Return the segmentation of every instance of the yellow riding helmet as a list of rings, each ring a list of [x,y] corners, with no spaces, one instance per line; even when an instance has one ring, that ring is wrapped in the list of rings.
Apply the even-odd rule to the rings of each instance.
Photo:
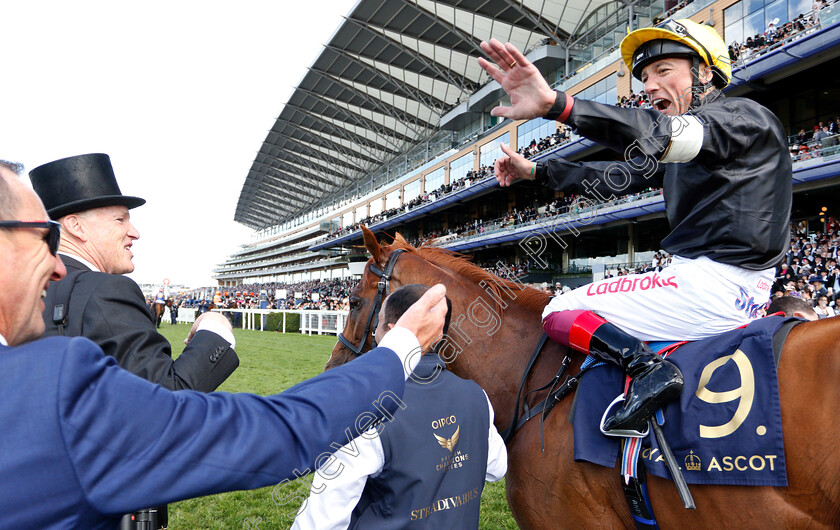
[[[730,83],[732,70],[728,49],[721,37],[713,28],[687,19],[669,19],[654,27],[642,28],[629,33],[622,41],[620,46],[623,60],[634,77],[641,80],[641,70],[652,61],[666,57],[686,55],[698,55],[702,61],[713,69],[713,82],[717,88],[721,89]]]

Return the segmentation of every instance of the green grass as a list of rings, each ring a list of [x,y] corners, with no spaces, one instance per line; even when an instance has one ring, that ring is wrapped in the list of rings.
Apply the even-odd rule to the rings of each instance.
[[[240,360],[240,366],[218,390],[229,392],[246,392],[264,395],[278,393],[297,383],[321,372],[336,341],[335,336],[312,336],[240,330],[234,331],[237,342],[236,350]],[[308,476],[274,488],[233,492],[184,501],[170,505],[170,530],[247,528],[274,529],[289,528],[301,504],[308,496]],[[491,530],[517,528],[508,508],[502,481],[486,484],[481,501],[480,528]],[[169,339],[176,357],[183,349],[183,341],[189,330],[189,326],[161,324],[160,332]]]

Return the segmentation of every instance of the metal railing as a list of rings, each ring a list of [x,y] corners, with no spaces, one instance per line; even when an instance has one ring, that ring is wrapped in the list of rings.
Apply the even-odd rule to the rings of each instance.
[[[492,234],[513,229],[518,230],[524,227],[542,225],[549,225],[558,224],[560,220],[565,220],[567,224],[581,218],[587,218],[592,214],[598,215],[598,210],[603,210],[626,203],[639,202],[662,195],[662,188],[626,196],[610,201],[594,203],[590,205],[581,207],[574,204],[561,206],[556,212],[549,216],[540,216],[529,219],[523,222],[504,222],[500,219],[485,221],[483,225],[483,230],[474,229],[466,231],[455,238],[448,239],[441,243],[437,239],[431,240],[428,244],[434,246],[444,246],[450,243],[460,243],[488,236]]]

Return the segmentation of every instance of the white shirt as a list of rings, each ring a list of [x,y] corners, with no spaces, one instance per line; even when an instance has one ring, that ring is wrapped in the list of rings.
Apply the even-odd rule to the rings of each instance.
[[[334,457],[327,461],[327,465],[313,473],[310,495],[301,507],[291,530],[313,530],[346,529],[350,523],[353,510],[359,502],[368,478],[375,478],[382,472],[385,463],[384,452],[381,441],[375,429],[371,429],[334,453]],[[493,423],[494,419],[494,410],[488,399],[489,418],[487,466],[485,480],[493,483],[504,477],[507,469],[507,456],[505,444]]]
[[[76,255],[61,251],[59,251],[57,255],[62,255],[70,258],[83,264],[92,271],[97,272],[102,272],[100,269],[88,261],[81,257]]]
[[[1,333],[0,335],[0,345],[8,346],[8,343]]]

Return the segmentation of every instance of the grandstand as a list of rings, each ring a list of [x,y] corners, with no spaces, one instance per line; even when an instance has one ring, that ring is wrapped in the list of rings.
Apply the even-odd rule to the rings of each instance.
[[[362,255],[360,223],[382,235],[400,232],[406,239],[473,254],[477,262],[514,264],[527,282],[561,281],[573,285],[592,280],[592,271],[649,265],[668,230],[662,193],[654,188],[632,196],[603,198],[565,196],[532,182],[501,189],[488,169],[499,154],[501,141],[530,154],[534,160],[559,156],[575,161],[619,159],[619,155],[581,138],[558,123],[542,119],[517,122],[490,117],[490,109],[504,101],[504,92],[478,67],[479,42],[493,37],[516,44],[554,86],[578,97],[627,106],[645,105],[642,89],[620,60],[618,45],[628,30],[651,25],[665,17],[686,18],[713,26],[730,46],[735,78],[725,94],[753,98],[776,113],[789,135],[794,167],[794,222],[806,222],[812,231],[823,230],[825,210],[834,217],[840,189],[840,118],[840,5],[811,4],[811,0],[696,0],[692,2],[575,0],[512,2],[360,0],[341,24],[294,91],[259,150],[239,197],[235,220],[256,230],[256,237],[213,271],[220,286],[275,282],[300,282],[349,277],[348,262]],[[828,133],[813,137],[819,122],[830,125]]]

